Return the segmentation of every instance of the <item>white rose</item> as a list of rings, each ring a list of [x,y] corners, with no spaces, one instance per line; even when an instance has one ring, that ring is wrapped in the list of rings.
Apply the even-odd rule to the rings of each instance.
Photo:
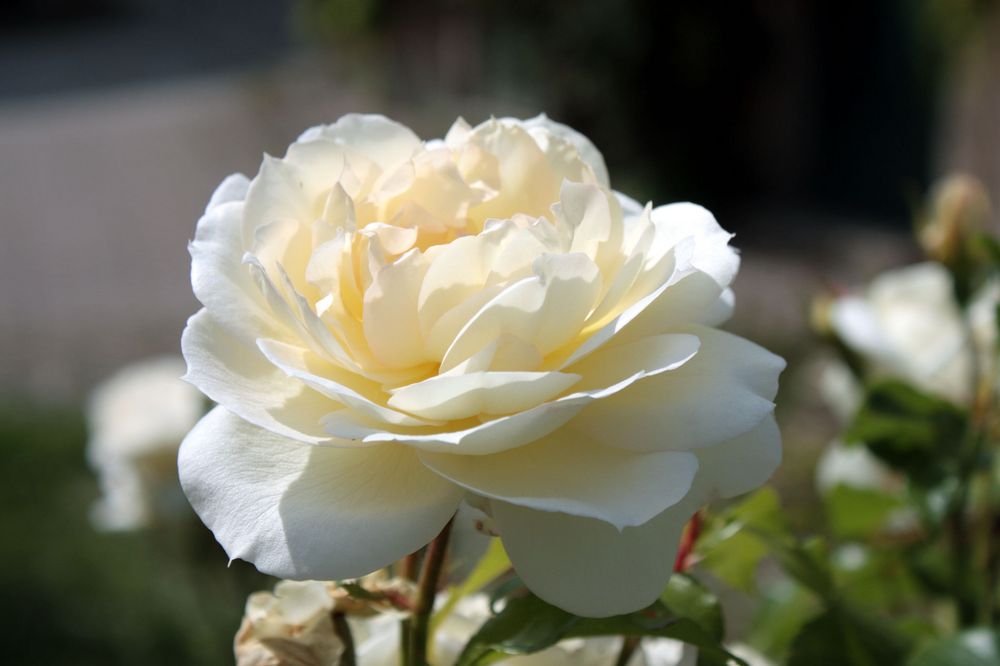
[[[780,461],[781,449],[772,403],[784,361],[756,345],[713,328],[729,316],[738,256],[711,214],[692,203],[646,208],[610,190],[601,156],[585,137],[546,118],[491,120],[472,129],[460,119],[442,141],[421,142],[410,130],[380,116],[351,115],[304,133],[281,159],[266,156],[257,177],[231,176],[215,192],[191,244],[193,287],[205,308],[189,320],[182,342],[190,381],[219,404],[187,437],[180,453],[181,480],[193,506],[232,557],[250,560],[262,571],[288,578],[349,579],[386,565],[429,542],[452,516],[466,492],[481,497],[520,577],[538,596],[580,615],[600,616],[632,611],[653,602],[669,578],[681,528],[696,507],[711,497],[741,494],[765,482]]]
[[[840,298],[832,305],[831,322],[835,332],[846,345],[873,363],[875,372],[899,377],[922,389],[959,404],[969,404],[973,389],[973,365],[976,361],[963,317],[969,316],[974,344],[991,358],[996,337],[995,309],[999,294],[997,284],[986,285],[973,300],[968,315],[963,315],[954,297],[952,278],[941,264],[927,262],[883,273],[872,282],[863,295],[851,295]],[[980,371],[993,373],[994,369],[992,362]]]
[[[185,509],[177,478],[176,454],[182,439],[204,413],[203,399],[198,391],[180,379],[186,369],[183,360],[176,357],[161,357],[138,362],[125,367],[93,390],[86,413],[90,434],[87,450],[88,460],[98,475],[102,496],[93,508],[92,517],[95,524],[102,529],[117,530],[136,529],[147,525],[161,512],[172,508]]]
[[[245,615],[234,642],[236,666],[333,666],[338,663],[345,646],[336,634],[331,615],[335,604],[327,583],[316,581],[279,581],[272,592],[258,592],[250,595],[246,604]]]
[[[549,648],[533,654],[507,657],[494,663],[505,666],[605,666],[614,662],[621,649],[622,638],[610,636],[581,639],[566,639]],[[481,594],[463,598],[438,627],[433,636],[432,663],[447,666],[455,663],[466,644],[479,628],[491,617],[488,598]],[[358,663],[362,666],[396,666],[399,662],[400,631],[398,615],[384,614],[370,618],[350,618]],[[628,662],[629,666],[686,666],[694,663],[694,651],[678,641],[646,638]]]

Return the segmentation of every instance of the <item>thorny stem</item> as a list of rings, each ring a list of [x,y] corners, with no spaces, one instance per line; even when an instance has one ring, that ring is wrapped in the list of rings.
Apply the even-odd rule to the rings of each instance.
[[[356,666],[356,656],[354,643],[352,634],[344,613],[340,612],[333,612],[331,615],[335,633],[343,643],[344,649],[339,662],[340,666]]]
[[[437,537],[428,545],[419,579],[415,608],[413,614],[404,628],[408,634],[406,638],[403,662],[404,666],[428,666],[427,653],[430,618],[437,592],[438,584],[446,556],[452,521],[450,519]]]

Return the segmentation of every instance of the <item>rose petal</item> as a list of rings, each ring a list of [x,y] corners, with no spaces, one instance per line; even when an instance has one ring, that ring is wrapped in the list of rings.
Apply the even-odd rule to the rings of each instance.
[[[375,357],[389,368],[405,368],[428,362],[419,322],[418,301],[422,281],[427,268],[427,263],[419,252],[411,251],[392,264],[385,267],[376,274],[371,285],[365,292],[363,325],[365,336]]]
[[[458,420],[482,414],[494,415],[515,413],[536,406],[564,392],[580,379],[579,375],[555,372],[508,372],[483,371],[454,375],[440,375],[406,386],[391,390],[392,396],[387,402],[390,406],[427,419]]]
[[[330,400],[312,390],[299,381],[291,378],[267,360],[254,345],[246,343],[228,332],[215,321],[207,310],[203,309],[189,319],[182,337],[182,350],[189,370],[184,378],[210,398],[248,421],[273,432],[307,443],[329,442],[331,438],[321,427],[320,418],[331,411]]]
[[[387,425],[412,426],[432,425],[436,422],[416,418],[385,406],[381,401],[384,396],[381,387],[367,378],[331,365],[305,349],[270,340],[261,339],[256,342],[262,354],[290,377],[301,381],[309,387],[335,401],[360,411]]]
[[[645,343],[645,347],[621,352],[621,366],[610,366],[600,373],[594,373],[593,380],[585,378],[586,387],[571,394],[518,413],[493,419],[481,424],[451,431],[429,433],[418,430],[413,432],[392,432],[370,427],[366,430],[362,420],[351,418],[348,426],[343,419],[349,415],[340,413],[327,424],[327,431],[336,436],[362,440],[367,443],[385,441],[397,441],[429,451],[470,455],[484,455],[510,449],[536,440],[554,431],[579,413],[584,406],[607,398],[648,376],[676,369],[693,357],[699,341],[692,335],[670,335]],[[345,424],[350,434],[342,434],[334,426],[339,423]]]
[[[206,213],[215,207],[224,203],[235,202],[242,202],[245,198],[249,187],[250,181],[243,173],[236,173],[228,176],[223,180],[210,197],[210,201],[206,207]]]
[[[251,342],[258,336],[283,337],[287,334],[284,326],[279,325],[269,311],[269,307],[256,285],[248,267],[242,264],[243,251],[240,234],[243,206],[241,201],[211,203],[198,223],[194,240],[189,245],[192,262],[191,276],[194,293],[198,299],[228,331],[246,342]],[[219,198],[229,197],[228,192]],[[216,192],[223,191],[225,184]]]
[[[768,480],[780,464],[782,458],[781,435],[775,418],[771,415],[763,419],[760,424],[746,434],[719,444],[694,450],[700,463],[698,478],[698,483],[709,495],[724,498],[730,498],[758,488]]]
[[[721,229],[711,212],[700,206],[690,203],[677,203],[658,207],[652,210],[651,219],[657,230],[654,242],[659,245],[676,246],[683,238],[692,238],[695,242],[695,248],[691,260],[692,266],[698,270],[709,275],[723,288],[730,285],[739,267],[739,254],[728,244],[733,235]]]
[[[195,427],[182,444],[179,456],[180,479],[185,492],[199,516],[213,532],[230,557],[252,561],[260,571],[283,578],[328,580],[358,577],[389,564],[423,546],[435,536],[455,512],[463,494],[459,488],[428,471],[407,448],[393,445],[361,448],[331,448],[304,445],[250,425],[218,406]]]
[[[519,122],[530,131],[536,128],[541,128],[555,136],[570,142],[576,149],[581,159],[589,165],[594,172],[598,183],[606,188],[610,186],[608,171],[602,155],[593,143],[585,136],[571,127],[549,118],[543,113],[535,117]]]
[[[542,511],[555,511],[605,521],[620,529],[645,523],[686,496],[698,467],[698,459],[689,452],[628,453],[605,446],[570,423],[534,443],[492,455],[477,457],[423,452],[420,459],[432,470],[479,495]]]
[[[495,500],[491,501],[492,515],[501,535],[504,546],[518,575],[537,596],[570,612],[586,617],[605,617],[636,611],[658,599],[672,572],[676,551],[684,525],[699,505],[693,496],[667,509],[645,524],[620,530],[603,521],[560,513],[535,510]]]
[[[783,359],[744,339],[713,329],[701,327],[690,327],[685,331],[700,338],[701,346],[694,358],[675,370],[635,382],[629,389],[592,405],[577,417],[578,426],[605,440],[625,448],[644,450],[686,450],[718,443],[748,432],[773,412],[778,377],[785,365]],[[613,357],[615,350],[611,348],[601,351]]]
[[[421,146],[421,140],[407,127],[378,114],[347,114],[333,124],[316,126],[307,130],[299,137],[298,142],[308,142],[320,139],[324,139],[346,146],[375,161],[383,171],[389,170],[410,158]]]
[[[565,344],[578,334],[584,320],[593,308],[601,287],[600,271],[589,258],[579,253],[566,254],[544,254],[535,261],[534,268],[535,276],[518,281],[503,291],[481,309],[458,334],[442,360],[441,371],[446,372],[503,334],[509,334],[531,343],[544,355]]]

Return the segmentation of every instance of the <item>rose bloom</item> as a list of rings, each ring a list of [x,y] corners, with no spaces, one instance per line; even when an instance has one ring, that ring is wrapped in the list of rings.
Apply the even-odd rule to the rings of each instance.
[[[177,478],[176,455],[182,439],[204,414],[203,399],[199,392],[181,380],[185,367],[182,358],[170,356],[148,359],[125,366],[93,390],[86,413],[90,434],[87,447],[87,459],[98,475],[102,495],[93,508],[91,516],[97,528],[109,530],[128,530],[144,527],[158,519],[181,513],[188,514]]]
[[[951,275],[943,265],[931,261],[881,273],[862,293],[847,295],[837,299],[831,306],[830,319],[834,332],[847,346],[867,360],[875,374],[896,377],[909,382],[918,388],[959,404],[967,405],[972,401],[974,364],[979,363],[979,375],[986,377],[995,374],[996,306],[1000,297],[1000,283],[987,283],[975,296],[964,314],[955,299]]]
[[[539,597],[579,615],[604,616],[636,610],[654,601],[668,580],[683,524],[703,501],[750,491],[768,479],[782,456],[772,405],[783,360],[747,341],[713,328],[729,317],[738,256],[709,211],[688,203],[652,208],[612,191],[602,157],[586,137],[546,118],[491,120],[473,128],[460,119],[442,140],[423,142],[408,129],[381,116],[352,115],[307,131],[278,159],[266,156],[256,177],[231,176],[215,191],[191,245],[193,287],[204,308],[189,320],[182,343],[190,381],[219,404],[187,437],[180,452],[180,478],[190,501],[232,558],[248,559],[264,572],[287,578],[339,579],[356,577],[393,562],[434,539],[467,494],[488,512],[520,577]]]

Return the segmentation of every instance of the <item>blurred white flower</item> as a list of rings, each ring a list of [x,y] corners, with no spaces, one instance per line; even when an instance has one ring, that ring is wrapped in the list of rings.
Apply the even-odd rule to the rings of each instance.
[[[336,634],[331,614],[335,605],[328,583],[316,581],[280,581],[272,592],[258,592],[250,595],[246,605],[245,615],[235,639],[234,648],[237,666],[336,666],[344,649],[344,644]]]
[[[845,363],[835,360],[824,360],[820,362],[818,369],[818,391],[820,396],[841,425],[846,425],[850,423],[860,406],[863,396],[863,387]]]
[[[186,367],[180,357],[159,357],[127,365],[93,390],[86,413],[90,433],[86,456],[98,476],[102,494],[92,511],[92,519],[98,528],[110,530],[136,529],[148,525],[160,511],[186,511],[178,480],[176,459],[181,440],[204,413],[204,399],[196,389],[180,379]]]
[[[459,119],[443,140],[421,141],[411,130],[382,116],[353,115],[303,133],[282,158],[266,157],[256,177],[230,176],[213,195],[191,244],[193,289],[205,308],[190,319],[182,340],[189,380],[220,404],[187,437],[180,455],[181,479],[191,503],[231,557],[249,560],[264,572],[288,578],[350,579],[384,566],[427,544],[449,520],[467,492],[480,497],[520,577],[539,597],[580,615],[613,615],[648,606],[665,586],[684,524],[701,503],[750,491],[765,482],[782,458],[773,402],[784,361],[758,346],[716,328],[731,313],[739,256],[710,212],[694,204],[643,205],[612,190],[601,154],[586,137],[547,118],[490,120],[474,127]]]
[[[875,372],[909,381],[919,388],[962,405],[970,404],[973,393],[973,372],[977,369],[980,377],[994,377],[996,370],[996,308],[1000,300],[1000,282],[990,281],[974,295],[967,312],[963,314],[954,296],[952,279],[946,268],[937,263],[927,262],[880,274],[869,286],[863,295],[852,295],[838,298],[831,307],[831,321],[834,331],[846,345],[872,363]],[[977,348],[981,353],[978,368],[974,368]]]
[[[900,488],[899,476],[875,457],[863,444],[847,445],[839,440],[833,440],[821,455],[816,467],[816,485],[821,494],[829,492],[838,485],[842,485],[858,489],[888,491]]]
[[[872,363],[875,371],[909,381],[919,388],[960,404],[968,404],[972,391],[971,376],[973,359],[961,311],[954,297],[951,276],[941,264],[927,262],[883,273],[873,280],[863,295],[852,295],[837,299],[832,306],[831,321],[834,330],[843,342]]]

